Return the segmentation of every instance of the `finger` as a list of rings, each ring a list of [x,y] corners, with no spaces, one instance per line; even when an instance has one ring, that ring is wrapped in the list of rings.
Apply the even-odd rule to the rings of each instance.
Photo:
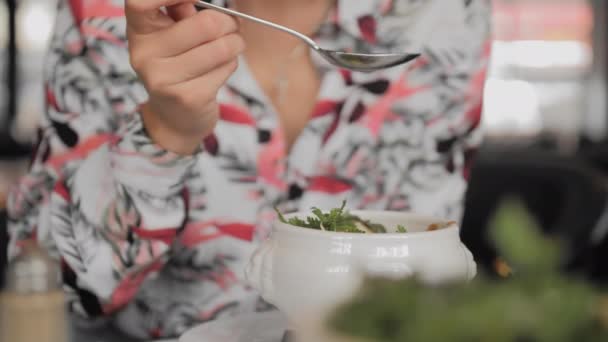
[[[198,0],[126,0],[125,8],[130,11],[141,12],[156,10],[163,7],[169,7],[184,3],[189,3],[194,4]]]
[[[219,90],[227,81],[237,68],[238,64],[237,60],[233,60],[215,69],[201,77],[169,87],[171,93],[180,94],[184,97],[186,97],[186,102],[196,104],[200,106],[215,100]]]
[[[173,80],[166,82],[169,84],[184,82],[194,79],[206,74],[219,67],[237,58],[245,50],[245,43],[239,34],[234,33],[219,39],[198,47],[178,56],[163,60],[163,63],[166,62],[166,66],[162,66],[163,70],[171,70],[170,76]]]
[[[179,55],[205,43],[209,42],[238,31],[238,24],[236,20],[229,16],[215,11],[202,11],[152,35],[143,36],[138,39],[138,43],[145,52],[146,56],[170,57]]]
[[[197,14],[196,9],[192,3],[183,3],[173,6],[167,7],[168,14],[173,20],[177,22],[193,16]]]
[[[159,8],[172,6],[185,3],[193,3],[197,0],[126,0],[125,7],[125,13],[127,20],[127,24],[131,30],[138,34],[148,34],[166,26],[173,21],[170,17],[163,13]]]

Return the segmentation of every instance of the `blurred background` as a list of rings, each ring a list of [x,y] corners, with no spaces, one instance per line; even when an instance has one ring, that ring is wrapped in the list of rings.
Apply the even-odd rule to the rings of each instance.
[[[565,237],[572,247],[569,254],[563,257],[566,269],[583,270],[600,282],[606,278],[602,264],[597,262],[604,254],[608,222],[606,187],[608,176],[608,142],[607,71],[608,7],[605,0],[494,0],[495,37],[492,63],[486,88],[483,126],[487,135],[472,176],[463,225],[463,238],[485,267],[491,270],[497,254],[487,238],[488,223],[505,199],[516,196],[550,234]],[[45,52],[54,21],[55,0],[0,0],[0,152],[0,207],[4,206],[4,196],[8,188],[26,168],[31,145],[36,136],[36,121],[43,110],[42,69]]]

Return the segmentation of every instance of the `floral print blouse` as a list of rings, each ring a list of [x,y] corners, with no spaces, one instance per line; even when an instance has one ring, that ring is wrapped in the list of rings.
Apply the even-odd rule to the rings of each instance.
[[[244,282],[242,273],[249,256],[270,231],[275,205],[285,212],[338,206],[346,199],[350,208],[412,211],[459,220],[472,159],[480,138],[478,127],[482,110],[482,92],[490,51],[490,0],[339,0],[314,38],[320,46],[338,50],[422,52],[422,56],[411,64],[373,73],[362,73],[339,69],[314,56],[322,81],[317,102],[308,124],[288,153],[277,113],[243,62],[220,92],[221,118],[213,134],[201,140],[200,154],[180,157],[155,145],[147,135],[137,109],[148,97],[129,64],[122,0],[60,0],[58,17],[46,64],[46,111],[40,124],[39,142],[28,174],[13,189],[9,202],[11,244],[9,254],[15,255],[24,241],[34,239],[60,261],[70,310],[88,321],[108,320],[130,335],[141,338],[173,337],[202,322],[237,313],[267,308]]]

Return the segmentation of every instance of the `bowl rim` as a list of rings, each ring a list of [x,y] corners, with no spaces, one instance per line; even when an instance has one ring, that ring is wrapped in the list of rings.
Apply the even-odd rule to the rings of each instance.
[[[374,210],[350,210],[349,212],[355,215],[363,217],[367,215],[371,216],[382,215],[397,216],[404,217],[404,221],[411,220],[429,221],[429,224],[444,222],[453,222],[451,225],[445,228],[433,231],[427,231],[400,233],[384,233],[368,234],[340,232],[325,231],[300,227],[281,222],[277,217],[273,225],[273,231],[293,233],[299,235],[319,237],[323,236],[325,237],[351,239],[401,239],[424,238],[440,238],[451,237],[455,232],[458,236],[460,228],[458,223],[452,220],[443,219],[429,215],[417,214],[413,212],[388,211]],[[303,217],[310,215],[310,212],[295,212],[282,215],[287,219],[298,216]]]

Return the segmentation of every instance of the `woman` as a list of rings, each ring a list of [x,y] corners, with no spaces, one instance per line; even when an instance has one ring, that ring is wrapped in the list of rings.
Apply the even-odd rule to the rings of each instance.
[[[305,210],[313,205],[325,208],[336,206],[346,199],[351,208],[407,210],[459,219],[469,167],[478,138],[483,83],[489,52],[489,0],[309,0],[233,0],[230,7],[286,25],[315,38],[321,46],[335,50],[420,52],[423,56],[411,64],[369,74],[347,71],[328,64],[288,35],[208,10],[196,12],[190,0],[127,0],[124,10],[119,0],[60,0],[59,15],[48,61],[46,86],[48,109],[41,126],[40,141],[31,169],[12,193],[10,207],[13,256],[24,240],[35,239],[61,261],[72,311],[92,319],[108,318],[129,335],[142,338],[176,336],[194,324],[234,313],[264,309],[264,305],[242,281],[242,271],[250,253],[270,229],[275,204],[283,211]]]

